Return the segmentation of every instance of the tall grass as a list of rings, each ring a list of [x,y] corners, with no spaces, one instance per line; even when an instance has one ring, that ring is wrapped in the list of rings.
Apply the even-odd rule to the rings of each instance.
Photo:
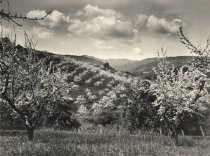
[[[0,143],[0,155],[3,156],[68,156],[89,156],[93,155],[100,156],[133,156],[137,155],[146,156],[171,156],[175,155],[188,156],[208,156],[210,152],[210,140],[195,139],[188,137],[182,137],[180,138],[182,146],[175,147],[173,140],[169,137],[164,137],[146,134],[136,135],[130,135],[126,134],[122,135],[112,134],[98,134],[78,133],[63,131],[44,130],[36,131],[35,137],[33,142],[27,141],[27,137],[22,132],[18,135],[14,136],[15,135],[9,136],[7,135],[1,136]]]

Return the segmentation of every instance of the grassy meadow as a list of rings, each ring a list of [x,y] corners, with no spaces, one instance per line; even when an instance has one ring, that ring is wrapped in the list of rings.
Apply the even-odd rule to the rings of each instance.
[[[121,135],[115,134],[86,133],[82,133],[63,131],[44,130],[36,131],[34,141],[28,141],[27,137],[24,132],[17,132],[13,131],[9,132],[1,132],[0,145],[0,155],[3,156],[90,156],[94,155],[99,156],[210,156],[210,140],[208,137],[204,138],[198,137],[179,137],[179,146],[176,147],[173,140],[167,136],[161,136],[148,134],[134,135],[125,134]]]

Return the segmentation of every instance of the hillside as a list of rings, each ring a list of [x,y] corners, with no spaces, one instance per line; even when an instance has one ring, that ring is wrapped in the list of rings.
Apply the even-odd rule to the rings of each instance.
[[[65,61],[69,61],[74,60],[83,62],[90,63],[94,65],[102,65],[105,63],[99,59],[97,59],[97,58],[85,55],[80,56],[74,55],[61,55],[50,53],[46,51],[35,51],[37,52],[37,56],[38,55],[41,57],[45,57],[52,56],[56,58],[61,58],[67,60]]]
[[[37,51],[38,55],[45,57],[49,56],[53,56],[54,58],[61,59],[65,60],[66,62],[74,60],[83,63],[87,63],[96,66],[103,66],[107,61],[109,64],[111,69],[112,67],[118,71],[121,71],[130,75],[132,75],[137,76],[141,78],[154,79],[155,77],[155,75],[153,71],[153,68],[157,66],[157,58],[149,58],[138,61],[134,60],[122,59],[110,59],[104,60],[100,59],[90,56],[84,55],[80,56],[72,55],[59,55],[53,54],[46,52],[41,51]],[[193,56],[179,56],[175,57],[167,57],[167,60],[172,64],[176,67],[175,68],[179,67],[184,64],[186,64],[192,61],[193,60]]]
[[[110,63],[109,64],[117,70],[123,71],[127,71],[137,76],[140,76],[144,78],[149,78],[154,77],[153,68],[157,66],[157,58],[148,58],[143,60],[137,61],[122,59],[113,59],[105,60]],[[176,67],[180,67],[181,65],[186,64],[192,61],[193,57],[191,56],[179,56],[175,57],[168,57],[167,60]]]
[[[43,51],[37,51],[38,55],[41,57],[54,56],[52,57],[61,59],[60,58],[66,61],[70,61],[73,60],[85,63],[89,63],[95,66],[102,66],[107,62],[109,63],[110,67],[112,67],[118,71],[127,72],[128,72],[137,76],[148,75],[146,74],[153,73],[153,69],[151,69],[157,65],[157,58],[147,58],[142,60],[136,61],[138,60],[120,59],[106,59],[104,60],[100,59],[90,56],[84,55],[80,56],[74,55],[62,55],[54,54]],[[191,56],[179,56],[175,57],[168,57],[167,60],[176,67],[180,67],[181,65],[186,64],[192,61],[193,57]]]
[[[66,75],[67,81],[70,85],[70,91],[68,99],[71,99],[70,105],[72,105],[72,109],[71,112],[73,117],[80,122],[84,126],[87,120],[92,123],[103,124],[108,124],[113,122],[118,118],[114,117],[119,110],[122,105],[122,100],[121,102],[123,92],[128,88],[135,85],[139,83],[140,79],[128,73],[117,71],[111,67],[108,66],[104,63],[94,58],[86,56],[59,55],[51,54],[43,52],[38,51],[37,54],[42,62],[49,67],[51,63],[52,64],[57,64],[61,70],[62,74]],[[106,111],[103,113],[101,112]]]
[[[63,55],[53,54],[46,52],[40,51],[36,51],[36,53],[41,61],[47,66],[49,67],[50,63],[55,64],[53,65],[58,64],[59,67],[63,73],[67,75],[68,82],[72,84],[73,91],[69,94],[76,102],[76,98],[86,96],[87,92],[87,90],[97,97],[97,98],[98,99],[93,101],[95,102],[108,93],[114,89],[114,87],[121,85],[125,83],[130,83],[137,79],[129,74],[123,72],[119,72],[115,70],[111,67],[105,65],[105,63],[95,58],[87,56]]]

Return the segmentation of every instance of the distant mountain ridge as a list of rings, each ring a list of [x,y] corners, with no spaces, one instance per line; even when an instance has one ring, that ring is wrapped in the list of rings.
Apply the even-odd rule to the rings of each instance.
[[[110,65],[111,66],[117,70],[124,71],[129,71],[135,68],[137,65],[139,61],[132,60],[126,59],[106,59],[108,60],[104,60],[104,61],[109,63]]]
[[[73,59],[77,61],[83,62],[90,63],[93,65],[95,65],[100,66],[105,64],[103,63],[109,63],[110,66],[119,71],[128,72],[137,76],[142,76],[143,74],[143,78],[147,77],[147,75],[153,73],[153,68],[157,66],[157,58],[148,58],[141,60],[137,61],[139,60],[120,59],[100,59],[92,56],[84,55],[79,56],[75,55],[64,55],[52,54],[47,52],[39,51],[39,53],[41,53],[44,55],[53,55],[54,57],[61,58],[65,59],[66,61],[70,61]],[[180,67],[181,65],[189,63],[193,60],[193,56],[176,56],[174,57],[167,57],[167,60],[176,67]]]
[[[41,55],[49,55],[54,57],[55,58],[61,58],[66,60],[67,62],[73,60],[71,59],[81,62],[91,63],[93,65],[102,66],[106,63],[109,63],[110,67],[112,67],[118,71],[128,72],[137,76],[142,76],[142,78],[145,78],[152,73],[152,75],[154,75],[153,70],[153,68],[157,66],[157,58],[148,58],[141,60],[137,61],[139,60],[120,59],[100,59],[92,56],[84,55],[79,56],[75,55],[62,55],[54,54],[43,51],[39,51],[37,52]],[[180,67],[181,65],[189,63],[193,60],[193,56],[176,56],[174,57],[167,57],[167,60],[176,67]]]
[[[139,61],[133,60],[119,59],[110,59],[106,60],[110,65],[111,66],[117,70],[123,71],[127,71],[132,73],[139,74],[143,72],[151,72],[153,67],[157,66],[157,58],[147,58]],[[167,60],[176,67],[177,67],[190,62],[193,60],[193,56],[178,56],[174,57],[167,57]]]
[[[80,55],[62,55],[49,53],[45,51],[36,51],[41,55],[48,55],[53,56],[57,58],[62,58],[66,60],[66,61],[74,59],[74,60],[82,62],[91,63],[91,64],[101,66],[99,65],[104,65],[104,63],[109,63],[110,66],[119,71],[129,72],[136,75],[140,75],[143,73],[141,72],[146,73],[151,72],[153,71],[153,67],[157,66],[157,58],[147,58],[142,60],[138,60],[120,59],[100,59],[92,56],[84,55],[78,56]],[[176,67],[178,67],[182,65],[190,62],[193,60],[193,56],[176,56],[174,57],[167,57],[167,60]]]
[[[141,76],[139,77],[152,79],[156,76],[155,75],[153,71],[153,68],[157,66],[157,58],[148,58],[141,60],[137,61],[139,60],[120,59],[101,59],[91,56],[84,55],[80,56],[70,55],[60,55],[68,60],[74,59],[77,61],[86,62],[90,63],[94,65],[102,65],[107,62],[112,67],[118,71],[128,72],[136,76]],[[190,63],[193,59],[193,56],[176,56],[174,57],[167,57],[167,60],[172,64],[176,67],[175,68],[182,66],[182,65]]]

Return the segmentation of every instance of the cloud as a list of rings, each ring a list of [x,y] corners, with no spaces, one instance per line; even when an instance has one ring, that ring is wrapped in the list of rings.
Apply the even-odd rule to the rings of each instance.
[[[148,16],[144,15],[139,15],[137,19],[137,20],[136,24],[138,29],[146,29],[150,31],[158,34],[162,34],[171,35],[175,34],[179,31],[179,27],[180,27],[183,21],[180,19],[173,19],[172,21],[168,21],[164,18],[157,18],[156,16],[152,15]]]
[[[174,33],[178,32],[180,25],[181,27],[182,20],[178,19],[174,19],[170,22],[166,21],[166,19],[164,18],[159,19],[153,15],[151,15],[148,19],[147,24],[148,25],[146,25],[148,29],[161,34],[176,34]]]
[[[30,18],[41,18],[47,15],[46,11],[42,10],[38,10],[40,9],[36,10],[32,10],[27,13],[26,16]]]
[[[83,16],[91,18],[96,17],[101,15],[102,16],[108,17],[112,17],[114,16],[119,18],[123,17],[122,15],[114,10],[110,9],[102,9],[96,6],[93,6],[89,4],[85,6],[82,11],[80,11],[75,15],[78,16]]]
[[[56,10],[53,10],[55,11],[51,11],[53,12],[47,16],[44,20],[39,21],[40,24],[44,26],[47,26],[51,28],[64,24],[70,22],[70,18],[69,16],[65,16],[63,13]],[[34,18],[38,18],[43,17],[47,14],[46,11],[42,10],[32,10],[27,13],[27,17]]]
[[[146,24],[147,26],[148,16],[140,14],[137,18],[136,24],[139,30],[140,29],[145,28]]]
[[[53,31],[46,28],[40,27],[33,27],[32,31],[34,35],[35,34],[37,37],[45,39],[48,38],[52,38],[54,33],[53,32]]]
[[[108,9],[100,8],[96,6],[88,4],[83,9],[78,11],[76,14],[72,15],[72,18],[57,10],[51,11],[53,12],[44,19],[45,20],[38,21],[39,25],[48,29],[54,30],[57,34],[62,33],[64,34],[69,33],[69,36],[80,37],[88,37],[103,40],[117,39],[127,43],[132,42],[139,41],[142,32],[148,33],[152,33],[168,35],[174,35],[178,30],[183,20],[174,18],[170,21],[167,21],[166,18],[158,18],[154,15],[148,15],[141,14],[135,19],[129,19],[119,12],[113,9]],[[32,10],[27,13],[27,17],[35,18],[36,17],[44,17],[47,13],[43,10]]]
[[[88,5],[83,8],[83,10],[78,12],[75,17],[77,17],[75,19],[71,20],[71,24],[69,25],[68,29],[71,34],[73,34],[81,36],[88,36],[106,39],[117,38],[126,39],[130,38],[131,40],[134,36],[136,31],[135,31],[133,23],[131,21],[127,20],[119,13],[114,10],[108,9],[102,9],[95,6]]]

